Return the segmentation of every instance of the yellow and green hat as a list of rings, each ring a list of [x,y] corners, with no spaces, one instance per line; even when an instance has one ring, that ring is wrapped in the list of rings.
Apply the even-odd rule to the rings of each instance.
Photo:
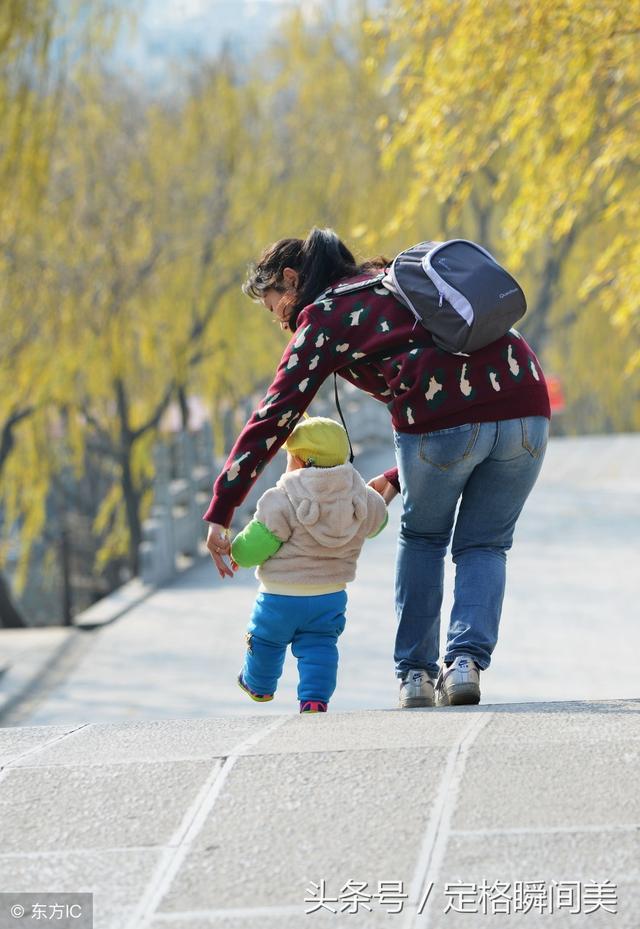
[[[342,425],[330,418],[318,417],[307,417],[297,424],[284,444],[287,451],[303,460],[308,465],[327,468],[343,464],[349,459],[349,445],[346,432]]]

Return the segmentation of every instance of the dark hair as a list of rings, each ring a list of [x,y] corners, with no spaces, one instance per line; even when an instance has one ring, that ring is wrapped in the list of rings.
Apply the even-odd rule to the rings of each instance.
[[[386,266],[390,263],[382,256],[358,264],[352,253],[332,229],[320,229],[314,227],[305,240],[294,238],[281,239],[267,248],[255,264],[250,267],[248,278],[243,286],[243,292],[255,300],[260,300],[268,289],[285,292],[283,270],[288,267],[298,272],[298,288],[289,323],[291,330],[295,329],[298,316],[303,307],[311,303],[330,285],[343,278]]]

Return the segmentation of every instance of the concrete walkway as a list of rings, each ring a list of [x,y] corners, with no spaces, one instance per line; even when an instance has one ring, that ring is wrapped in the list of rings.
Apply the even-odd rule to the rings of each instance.
[[[626,665],[623,656],[640,654],[640,625],[637,621],[640,583],[636,562],[640,544],[640,435],[553,440],[541,476],[522,516],[508,564],[508,583],[499,641],[491,669],[482,676],[483,703],[640,697],[640,679],[635,662]],[[235,685],[244,650],[244,631],[257,586],[251,570],[221,582],[209,560],[204,562],[169,587],[150,595],[113,624],[96,633],[78,652],[79,659],[56,685],[45,690],[5,720],[5,724],[68,725],[83,723],[256,713],[256,708]],[[401,501],[396,500],[390,509],[390,523],[385,532],[367,544],[359,564],[357,580],[349,588],[348,625],[340,641],[341,661],[338,689],[332,703],[333,711],[395,707],[398,692],[392,664],[395,623],[393,604],[394,562]],[[296,667],[289,655],[276,701],[259,707],[262,715],[288,712],[296,707]],[[389,465],[394,458],[392,450],[359,457],[358,465],[367,479]],[[454,567],[448,561],[442,635],[451,604]]]
[[[370,929],[390,926],[453,929],[486,925],[603,929],[637,929],[640,909],[640,703],[637,551],[640,521],[640,443],[637,437],[553,441],[541,480],[523,516],[509,564],[509,582],[500,639],[491,669],[482,676],[483,703],[478,707],[399,711],[391,661],[393,641],[393,570],[399,506],[391,507],[391,527],[368,545],[350,594],[349,620],[342,640],[340,682],[329,715],[297,716],[294,663],[289,662],[276,702],[257,708],[235,686],[235,673],[242,659],[244,628],[257,585],[248,571],[224,584],[206,562],[130,608],[119,620],[98,631],[73,631],[73,646],[46,668],[39,685],[9,710],[0,729],[0,892],[94,893],[95,929],[326,929],[342,918]],[[358,460],[367,478],[390,463],[385,455]],[[6,898],[0,897],[0,929],[34,923],[8,919]],[[13,655],[13,680],[18,676],[22,653]]]
[[[96,929],[298,929],[333,926],[342,917],[371,929],[388,926],[462,929],[487,925],[603,929],[637,929],[640,904],[640,700],[595,703],[488,705],[470,708],[339,713],[322,716],[252,716],[53,728],[9,728],[0,730],[0,816],[0,891],[93,892]]]

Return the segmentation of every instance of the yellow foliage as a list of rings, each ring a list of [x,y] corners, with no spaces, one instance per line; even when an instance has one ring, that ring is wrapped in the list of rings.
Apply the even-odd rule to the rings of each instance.
[[[491,176],[492,191],[482,197],[492,203],[491,244],[512,269],[538,283],[535,293],[544,291],[544,278],[552,274],[557,297],[565,285],[564,267],[581,241],[590,242],[590,253],[583,253],[582,279],[575,288],[587,314],[605,316],[617,353],[618,371],[635,369],[640,319],[637,273],[639,253],[638,168],[640,161],[640,78],[640,0],[541,0],[530,4],[513,0],[440,0],[417,6],[409,0],[395,0],[377,31],[384,54],[395,57],[395,65],[386,83],[387,90],[400,93],[402,111],[390,125],[391,139],[384,149],[383,164],[388,172],[395,171],[401,158],[410,165],[406,196],[386,229],[392,230],[416,219],[429,196],[442,204],[452,225],[459,226],[467,206]],[[549,243],[553,243],[564,263],[560,273],[550,265]],[[602,328],[582,326],[581,338],[588,332],[602,337]],[[638,400],[627,384],[627,410]],[[553,337],[550,332],[544,345],[553,351]]]

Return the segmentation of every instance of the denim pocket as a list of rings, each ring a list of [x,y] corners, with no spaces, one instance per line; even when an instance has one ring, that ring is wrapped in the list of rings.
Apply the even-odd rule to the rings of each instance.
[[[534,458],[540,457],[546,449],[548,438],[549,422],[545,417],[539,416],[522,418],[521,420],[522,436],[522,447]]]
[[[470,456],[476,444],[480,428],[480,423],[471,423],[423,434],[421,438],[419,453],[421,459],[444,471]]]

